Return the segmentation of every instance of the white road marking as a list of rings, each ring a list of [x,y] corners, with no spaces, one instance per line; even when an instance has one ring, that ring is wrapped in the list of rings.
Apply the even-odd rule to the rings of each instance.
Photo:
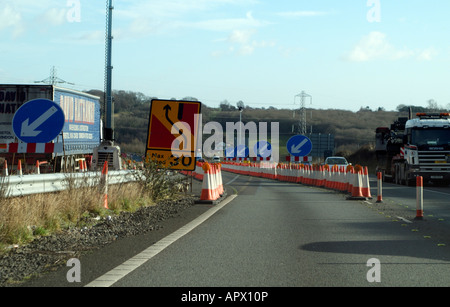
[[[228,185],[232,183],[241,176],[239,175],[238,175],[230,181],[224,184],[227,185]]]
[[[412,222],[405,218],[398,216],[397,217],[397,218],[407,223],[412,223]]]
[[[238,195],[231,195],[220,203],[176,231],[157,242],[140,253],[133,257],[86,285],[84,287],[109,287],[152,258],[176,241],[191,231],[204,222],[219,210],[236,198]]]

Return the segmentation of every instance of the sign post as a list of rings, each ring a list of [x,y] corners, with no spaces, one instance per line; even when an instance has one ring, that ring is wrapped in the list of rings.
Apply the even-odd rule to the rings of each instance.
[[[165,100],[154,99],[151,103],[149,121],[146,155],[146,160],[152,160],[162,164],[163,167],[175,170],[195,170],[196,160],[196,145],[198,128],[201,109],[201,103],[197,101],[187,101]]]

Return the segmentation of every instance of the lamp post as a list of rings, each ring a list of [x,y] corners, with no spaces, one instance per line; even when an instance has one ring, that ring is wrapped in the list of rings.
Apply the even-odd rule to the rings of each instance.
[[[240,113],[238,114],[240,114],[239,137],[238,145],[244,144],[243,143],[242,136],[242,125],[243,127],[242,118],[242,114],[244,107],[244,105],[242,101],[239,101],[237,104],[238,109]]]

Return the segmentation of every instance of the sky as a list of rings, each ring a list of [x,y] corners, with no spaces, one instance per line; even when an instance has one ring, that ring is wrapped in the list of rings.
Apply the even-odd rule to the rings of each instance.
[[[239,101],[252,108],[300,108],[300,93],[303,91],[312,97],[305,100],[305,107],[319,109],[340,109],[357,111],[361,108],[395,110],[399,104],[425,106],[430,98],[442,106],[450,106],[449,82],[450,78],[450,0],[319,0],[313,1],[287,0],[113,0],[113,38],[112,55],[113,72],[112,89],[140,92],[147,96],[165,99],[194,97],[209,107],[216,107],[225,100],[234,105]],[[49,78],[52,67],[56,69],[57,77],[73,84],[59,84],[77,90],[104,89],[106,13],[107,0],[0,0],[0,83],[32,83]]]

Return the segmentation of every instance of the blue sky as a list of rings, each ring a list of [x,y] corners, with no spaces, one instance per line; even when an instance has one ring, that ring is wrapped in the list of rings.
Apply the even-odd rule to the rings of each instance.
[[[394,109],[400,104],[427,105],[427,100],[434,99],[441,106],[450,106],[450,36],[450,2],[446,0],[421,1],[417,0],[314,0],[113,0],[113,89],[135,91],[163,99],[195,97],[208,106],[217,107],[224,99],[233,104],[240,100],[252,107],[299,108],[299,98],[293,98],[303,90],[312,96],[312,102],[307,99],[307,107],[322,109],[330,108],[357,111],[361,107]],[[0,83],[31,83],[49,77],[52,66],[56,67],[58,77],[74,84],[67,87],[83,90],[104,89],[105,26],[106,0],[0,0]],[[369,22],[368,12],[376,21]]]

